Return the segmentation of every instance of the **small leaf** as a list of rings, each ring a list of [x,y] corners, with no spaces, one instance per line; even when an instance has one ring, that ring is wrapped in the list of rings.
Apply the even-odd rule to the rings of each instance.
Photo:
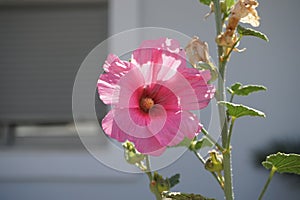
[[[227,87],[227,91],[231,94],[234,94],[236,90],[237,90],[243,85],[241,83],[237,82],[236,83],[230,86],[230,87],[231,88]]]
[[[239,25],[238,24],[237,30],[240,35],[245,36],[252,36],[257,37],[264,40],[268,42],[269,41],[268,37],[264,34],[260,32],[250,28],[245,28]]]
[[[209,6],[212,0],[199,0],[199,2]]]
[[[246,86],[242,86],[239,90],[235,91],[236,96],[237,95],[244,96],[250,95],[248,94],[259,91],[266,91],[267,89],[266,87],[259,85],[244,85]]]
[[[154,172],[153,176],[153,180],[157,183],[151,187],[156,187],[156,188],[160,193],[164,191],[168,191],[170,188],[170,183],[168,179],[167,178],[165,179],[159,174],[156,172]]]
[[[162,194],[163,200],[167,199],[174,200],[213,200],[215,199],[207,198],[199,194],[189,194],[178,192],[173,192],[166,191],[162,192]]]
[[[191,144],[192,141],[194,141],[188,138],[186,136],[180,143],[174,146],[170,146],[173,147],[189,147]]]
[[[265,114],[262,112],[258,110],[245,106],[241,104],[236,104],[228,102],[222,101],[218,102],[218,103],[223,105],[227,107],[227,111],[229,115],[235,118],[238,118],[244,116],[252,116],[265,117]]]
[[[172,176],[173,177],[168,178],[170,186],[170,188],[174,187],[176,185],[181,181],[179,181],[180,177],[180,174],[176,174]]]
[[[204,136],[204,137],[197,141],[195,141],[195,145],[194,146],[195,150],[198,150],[205,147],[212,147],[214,145],[209,139]]]
[[[300,175],[300,155],[298,154],[287,154],[278,152],[277,154],[272,154],[268,156],[267,155],[266,161],[262,162],[262,164],[265,168],[270,169],[274,168],[275,166],[276,172],[283,173],[292,173]]]
[[[264,86],[260,85],[242,85],[242,84],[237,82],[237,83],[234,84],[229,87],[231,88],[227,88],[228,92],[231,94],[242,96],[246,96],[254,92],[263,91],[267,90],[268,89]]]

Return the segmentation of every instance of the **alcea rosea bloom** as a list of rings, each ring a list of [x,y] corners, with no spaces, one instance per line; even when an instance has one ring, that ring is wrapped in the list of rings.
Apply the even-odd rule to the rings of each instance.
[[[105,133],[110,137],[122,142],[128,140],[134,143],[137,150],[142,153],[157,156],[162,154],[167,146],[173,146],[178,144],[186,137],[192,139],[200,131],[202,126],[196,116],[190,111],[202,109],[207,106],[213,96],[215,91],[214,86],[206,84],[211,79],[209,71],[200,71],[186,66],[185,53],[180,47],[178,41],[166,38],[162,38],[157,40],[144,41],[140,47],[134,51],[130,61],[126,61],[120,60],[117,56],[110,54],[107,59],[103,67],[106,73],[100,75],[97,86],[100,98],[104,103],[112,106],[112,108],[102,121],[102,126]]]

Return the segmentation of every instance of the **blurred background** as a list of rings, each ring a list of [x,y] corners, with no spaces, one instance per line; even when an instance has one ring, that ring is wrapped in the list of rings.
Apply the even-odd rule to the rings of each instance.
[[[114,199],[154,199],[148,188],[147,176],[122,173],[104,166],[90,155],[81,143],[74,126],[72,115],[72,90],[77,71],[88,53],[98,44],[112,35],[131,28],[150,26],[170,28],[191,36],[198,35],[200,39],[209,42],[211,58],[216,59],[214,39],[215,28],[213,15],[204,21],[204,17],[210,10],[195,0],[151,0],[17,0],[0,0],[0,157],[0,200],[30,200],[43,199],[47,200]],[[300,72],[298,56],[300,28],[298,12],[300,1],[261,1],[258,10],[261,20],[261,25],[258,29],[269,36],[269,43],[254,38],[244,38],[239,46],[248,48],[244,53],[233,53],[229,64],[227,86],[237,81],[247,84],[255,83],[265,85],[269,91],[251,95],[249,98],[236,98],[236,102],[243,103],[261,110],[267,114],[267,119],[241,118],[234,129],[233,146],[234,187],[236,199],[250,200],[256,199],[268,176],[268,171],[259,166],[267,154],[279,151],[300,153],[299,102],[300,94],[298,80]],[[182,157],[169,167],[159,171],[167,177],[179,172],[182,174],[181,183],[174,190],[201,194],[223,200],[222,193],[213,179],[190,152],[186,152]],[[276,174],[264,199],[298,199],[300,194],[298,177]],[[100,102],[96,102],[99,118],[105,116],[105,108]],[[87,133],[95,131],[88,121],[82,124]],[[103,143],[103,152],[110,144]]]

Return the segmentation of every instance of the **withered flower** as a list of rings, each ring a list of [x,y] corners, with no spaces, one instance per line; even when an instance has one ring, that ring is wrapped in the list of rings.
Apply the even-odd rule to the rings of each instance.
[[[209,63],[209,58],[208,47],[207,43],[202,41],[196,36],[195,35],[185,48],[186,54],[188,58],[190,63],[195,67],[196,66],[198,62],[202,62]]]
[[[237,41],[238,39],[236,33],[236,29],[239,22],[252,24],[250,25],[255,26],[259,26],[259,21],[260,17],[259,17],[255,8],[259,5],[257,1],[255,0],[239,0],[233,7],[233,8],[229,17],[227,26],[226,27],[225,32],[221,33],[217,38],[216,41],[220,46],[229,47],[233,47]]]
[[[256,8],[259,4],[256,0],[239,0],[235,5],[231,12],[231,16],[237,19],[239,19],[240,22],[244,23],[248,23],[255,27],[259,26],[260,23],[259,22],[260,17],[258,15]]]
[[[218,76],[218,72],[216,68],[212,62],[210,60],[208,44],[207,43],[202,41],[196,36],[195,35],[185,48],[185,51],[190,63],[191,63],[193,67],[198,69],[199,70],[209,70],[210,72],[211,78],[208,82],[210,83],[216,80]]]

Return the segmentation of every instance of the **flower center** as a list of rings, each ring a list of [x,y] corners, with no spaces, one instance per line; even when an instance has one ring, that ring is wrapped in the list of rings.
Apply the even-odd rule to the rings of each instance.
[[[139,104],[140,108],[141,109],[145,112],[148,113],[150,109],[154,106],[154,102],[152,98],[147,97],[143,97],[143,99],[142,97]]]

